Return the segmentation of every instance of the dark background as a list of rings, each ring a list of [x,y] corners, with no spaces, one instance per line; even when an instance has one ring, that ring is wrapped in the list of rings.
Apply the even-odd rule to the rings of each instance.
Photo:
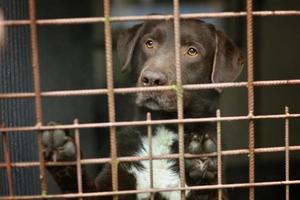
[[[39,26],[38,33],[41,79],[42,91],[106,88],[103,30],[103,23],[98,24],[55,26]],[[300,35],[299,17],[254,17],[254,60],[255,80],[299,79],[300,75],[299,45]],[[5,49],[0,59],[0,93],[33,91],[29,33],[29,27],[15,27],[7,29]],[[43,122],[56,121],[64,123],[72,123],[75,118],[79,118],[81,123],[107,121],[107,97],[99,96],[43,98]],[[255,114],[275,114],[284,113],[284,106],[290,106],[290,113],[300,113],[300,99],[299,86],[280,86],[274,87],[255,88]],[[94,0],[37,0],[37,18],[61,18],[103,16],[102,1]],[[32,99],[0,100],[0,121],[10,126],[18,126],[35,125],[34,108],[34,103]],[[112,15],[139,15],[151,13],[172,13],[172,1],[138,0],[116,1],[112,2]],[[255,167],[256,181],[277,181],[285,179],[285,172],[284,153],[256,154]],[[284,119],[277,120],[261,120],[255,122],[255,133],[256,147],[284,146]],[[81,135],[81,144],[85,158],[102,157],[108,154],[108,131],[104,129],[85,129],[80,131]],[[12,161],[30,161],[37,160],[36,133],[9,133]],[[236,0],[220,1],[206,1],[186,0],[181,2],[181,13],[196,12],[240,11],[245,10],[245,2]],[[225,89],[220,105],[222,116],[230,116],[247,115],[247,88]],[[222,123],[222,131],[225,149],[239,149],[248,147],[248,124],[246,120]],[[37,168],[18,168],[13,170],[15,190],[17,194],[40,194],[40,189]],[[227,18],[218,20],[207,20],[226,32],[243,50],[246,55],[246,18]],[[225,157],[227,183],[248,182],[248,159],[247,155]],[[28,9],[27,0],[0,0],[0,4],[4,11],[6,19],[28,19]],[[254,10],[300,10],[300,2],[293,0],[266,0],[254,2]],[[284,185],[274,187],[262,187],[256,189],[256,199],[284,199]],[[117,120],[127,120],[131,117],[127,115],[131,108],[125,104],[129,95],[116,95]],[[293,119],[290,123],[290,145],[300,145],[300,126],[299,119]],[[290,173],[291,179],[300,179],[300,152],[291,152],[291,168]],[[114,56],[114,73],[115,87],[121,87],[125,85],[124,77],[120,72],[116,56]],[[230,199],[248,199],[248,189],[229,189]],[[0,169],[0,195],[7,195],[7,188],[5,170]],[[134,23],[113,23],[113,31],[114,45],[119,30],[130,26]],[[58,189],[49,175],[49,193],[58,193]],[[299,186],[291,186],[291,200],[299,196]],[[88,166],[94,174],[99,170],[99,166]],[[246,81],[246,67],[239,80]],[[3,161],[2,147],[0,149],[0,161]],[[2,138],[0,134],[0,143]]]

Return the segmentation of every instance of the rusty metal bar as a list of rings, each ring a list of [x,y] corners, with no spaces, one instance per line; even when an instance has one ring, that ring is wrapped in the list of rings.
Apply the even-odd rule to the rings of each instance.
[[[82,173],[81,162],[81,158],[80,141],[80,136],[79,129],[75,129],[75,136],[76,152],[76,163],[77,175],[77,179],[78,193],[81,194],[83,193],[82,180]],[[75,125],[77,125],[79,121],[78,119],[75,119],[74,122]],[[82,200],[82,198],[79,199]]]
[[[83,17],[81,18],[67,18],[45,19],[41,19],[37,20],[37,25],[63,25],[82,24],[105,23],[105,17]],[[246,16],[246,11],[241,11],[239,12],[218,12],[202,13],[198,13],[180,14],[180,18],[186,19],[199,18],[225,18],[242,17]],[[153,15],[151,16],[147,15],[145,16],[118,16],[110,17],[111,22],[139,21],[154,20],[158,20],[173,19],[173,15]],[[276,10],[274,11],[254,11],[252,16],[258,16],[262,17],[271,16],[300,16],[300,10]],[[6,20],[1,23],[5,26],[23,26],[30,25],[30,21],[25,19],[20,20]]]
[[[152,127],[153,126],[149,125],[147,127],[147,135],[149,143],[149,148],[148,146],[149,150],[149,162],[150,176],[149,174],[150,182],[150,189],[153,189],[154,188],[153,177],[153,162],[152,145],[152,135],[153,137],[152,131]],[[147,121],[151,121],[151,114],[149,111],[147,114]],[[154,200],[154,193],[151,193],[150,195],[150,199],[153,200]]]
[[[37,127],[38,126],[42,125],[42,107],[40,83],[39,63],[38,46],[37,30],[36,17],[35,0],[30,0],[28,1],[29,5],[30,29],[31,49],[32,63],[34,83],[35,103],[35,113]],[[37,137],[38,137],[39,154],[40,168],[39,166],[40,171],[40,175],[42,194],[47,194],[47,186],[45,170],[45,162],[43,153],[42,138],[41,132],[39,132]]]
[[[281,147],[276,147],[256,148],[255,150],[255,154],[269,153],[284,152],[286,149],[285,145]],[[94,164],[106,163],[111,162],[111,158],[93,158],[91,159],[82,159],[81,158],[80,163],[85,165]],[[235,150],[225,150],[221,151],[221,156],[225,156],[244,155],[249,154],[249,149],[239,149]],[[148,156],[133,156],[131,157],[118,157],[119,162],[137,161],[148,160],[151,158]],[[25,167],[34,167],[39,166],[39,162],[12,162],[11,165],[12,167],[16,167],[20,168]],[[46,166],[64,166],[75,165],[78,163],[75,161],[63,161],[65,162],[59,161],[61,162],[46,162]],[[185,153],[184,156],[186,158],[193,158],[210,157],[217,156],[217,153],[213,153],[193,154]],[[163,154],[165,155],[157,156],[152,156],[152,160],[169,159],[175,159],[179,157],[179,154]],[[300,151],[300,145],[298,146],[289,146],[288,149],[290,151]],[[6,167],[6,163],[0,163],[0,168],[4,168]]]
[[[72,129],[79,128],[81,129],[86,128],[100,128],[111,127],[134,126],[157,125],[163,124],[167,124],[190,123],[200,123],[207,122],[226,121],[230,122],[231,121],[255,120],[272,119],[285,119],[287,115],[283,114],[276,114],[272,115],[256,115],[248,116],[250,115],[244,116],[231,116],[216,118],[217,117],[197,118],[185,118],[181,120],[175,119],[160,120],[142,121],[132,121],[114,122],[92,123],[85,123],[76,125],[72,124],[58,125],[50,125],[52,126],[44,125],[31,126],[19,127],[6,127],[0,128],[0,132],[19,132],[42,131],[46,130],[65,129]],[[300,118],[300,113],[296,113],[294,114],[289,114],[288,118]]]
[[[41,92],[41,97],[59,97],[78,96],[101,95],[107,94],[108,90],[106,89],[84,89],[82,90],[69,90],[55,91]],[[230,82],[226,83],[218,83],[200,84],[196,84],[182,85],[183,90],[201,90],[217,88],[234,88],[247,87],[247,82]],[[119,88],[114,88],[114,93],[119,94],[123,94],[140,92],[155,91],[159,91],[174,90],[174,86],[159,86],[155,87],[141,87]],[[292,80],[281,80],[259,81],[254,81],[252,86],[258,87],[267,86],[290,85],[300,85],[300,79],[294,79]],[[31,98],[35,97],[35,93],[26,92],[28,93],[0,93],[0,99],[17,98]]]
[[[89,197],[99,197],[103,196],[120,195],[130,194],[145,193],[149,193],[173,191],[196,190],[209,190],[220,189],[239,188],[260,187],[274,186],[283,185],[298,185],[300,184],[300,180],[293,180],[289,181],[272,181],[266,182],[246,183],[224,184],[219,186],[217,185],[205,185],[199,186],[181,187],[177,188],[159,189],[154,189],[132,190],[128,190],[113,192],[97,192],[91,193],[75,194],[69,193],[71,194],[63,194],[47,195],[47,199],[55,199],[68,198]],[[28,195],[26,196],[18,196],[12,197],[8,196],[0,197],[0,200],[12,200],[15,198],[22,200],[44,199],[45,199],[45,197],[41,195]]]
[[[12,196],[14,195],[13,183],[12,174],[12,166],[10,156],[9,143],[8,139],[7,132],[2,132],[2,141],[4,157],[5,164],[6,170],[6,174],[7,178],[8,186],[9,195]],[[3,126],[2,124],[1,126]]]
[[[285,120],[285,180],[288,181],[290,180],[289,172],[290,166],[290,161],[289,144],[289,117],[288,119],[289,113],[289,107],[285,107],[285,113],[287,117]],[[285,191],[286,197],[285,199],[287,200],[291,199],[289,198],[290,190],[289,185],[286,185]]]
[[[254,81],[253,74],[254,67],[253,60],[254,59],[253,52],[253,1],[251,0],[247,0],[246,6],[247,14],[246,12],[247,30],[247,77],[248,85],[247,83],[248,91],[248,115],[251,116],[254,114],[254,92],[253,79]],[[255,181],[255,156],[254,152],[255,146],[254,123],[254,120],[250,119],[249,122],[249,142],[248,140],[249,148],[249,183],[254,183]],[[254,187],[250,187],[249,190],[249,200],[255,200],[255,191]]]
[[[181,64],[180,59],[181,53],[180,49],[181,45],[180,32],[180,14],[179,7],[180,9],[179,0],[173,0],[173,7],[174,23],[175,53],[175,57],[176,79],[176,88],[177,88],[176,92],[177,96],[177,118],[180,120],[184,118],[183,104],[183,96],[182,81]],[[183,187],[186,185],[185,176],[185,171],[184,150],[184,126],[182,123],[178,123],[178,135],[179,157],[179,170],[180,182],[180,186]],[[185,191],[181,191],[181,200],[185,200]]]
[[[222,151],[221,140],[222,142],[221,133],[221,123],[219,120],[217,123],[217,172],[218,176],[217,177],[218,181],[218,185],[222,185]],[[218,189],[218,200],[222,200],[222,198],[223,194],[222,189]],[[219,108],[216,112],[217,119],[221,117],[221,113]]]
[[[103,0],[105,23],[104,22],[105,28],[105,46],[106,66],[106,70],[107,88],[109,119],[110,124],[115,122],[115,105],[114,92],[113,69],[112,46],[112,40],[110,20],[110,1],[108,0]],[[112,126],[110,128],[110,148],[111,160],[112,186],[112,190],[114,191],[118,191],[118,166],[117,162],[116,131],[116,127]],[[114,200],[118,200],[118,196],[114,194],[113,198]]]
[[[37,124],[41,124],[42,120],[42,113],[41,94],[40,81],[39,62],[38,43],[37,32],[35,6],[35,0],[29,0],[29,6],[30,20],[31,40],[31,46],[32,60],[32,64],[34,83],[34,89],[36,116],[36,120]]]

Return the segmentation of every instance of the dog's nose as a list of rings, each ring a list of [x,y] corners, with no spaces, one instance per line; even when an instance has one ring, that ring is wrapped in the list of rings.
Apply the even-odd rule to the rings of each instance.
[[[141,83],[142,81],[143,86],[162,86],[167,84],[167,78],[165,74],[159,71],[145,70],[147,71],[144,71],[141,78]]]

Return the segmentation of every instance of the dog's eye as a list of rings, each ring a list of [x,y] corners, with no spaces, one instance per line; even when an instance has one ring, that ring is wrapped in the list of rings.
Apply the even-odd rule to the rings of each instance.
[[[151,39],[147,40],[145,43],[145,46],[148,48],[153,48],[154,47],[154,43],[153,40],[149,40]]]
[[[194,48],[192,47],[190,47],[187,52],[189,54],[187,55],[194,56],[198,55],[198,51]]]

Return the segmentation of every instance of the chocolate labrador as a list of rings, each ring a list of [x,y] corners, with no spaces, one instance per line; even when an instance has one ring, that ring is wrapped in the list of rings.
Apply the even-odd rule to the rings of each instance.
[[[136,86],[143,87],[168,86],[173,85],[177,90],[142,92],[137,93],[135,97],[134,120],[145,120],[146,113],[151,112],[153,120],[164,119],[177,119],[177,92],[182,92],[183,97],[184,117],[190,118],[213,117],[215,113],[222,90],[220,88],[200,90],[187,90],[181,91],[176,83],[174,28],[172,19],[164,21],[149,21],[136,25],[120,34],[117,44],[117,51],[122,67],[122,71],[130,74],[131,80]],[[182,84],[220,83],[234,81],[238,76],[243,68],[244,60],[243,54],[231,39],[212,25],[199,20],[186,20],[182,19],[180,23],[180,44],[180,63],[182,74]],[[216,144],[215,140],[216,128],[214,123],[191,123],[184,126],[186,152],[196,154],[216,151]],[[148,160],[133,162],[122,162],[118,164],[119,183],[119,190],[146,190],[150,188],[150,166]],[[149,156],[149,144],[146,127],[131,127],[119,130],[117,136],[117,148],[118,156]],[[186,185],[192,185],[217,184],[217,166],[215,157],[185,159]],[[178,159],[156,159],[152,161],[153,171],[153,188],[158,189],[172,189],[180,187],[179,166]],[[178,153],[178,142],[177,125],[153,125],[152,154],[155,156]],[[94,182],[88,181],[84,182],[84,189],[92,191],[111,191],[111,167],[108,163],[99,174]],[[180,191],[163,191],[152,194],[148,192],[129,195],[121,195],[118,199],[127,199],[140,200],[149,199],[153,194],[155,199],[180,200]],[[216,190],[186,190],[185,194],[187,199],[210,200],[217,199]],[[62,154],[50,149],[47,155],[48,160],[53,160],[53,155],[61,160],[66,160]],[[56,175],[58,169],[52,167],[52,174],[60,185],[64,185],[61,180],[65,172],[60,171],[60,176]],[[46,138],[44,144],[47,148],[52,141]],[[75,184],[67,191],[77,191]],[[66,136],[64,144],[69,144],[70,140]],[[112,199],[112,197],[98,197],[102,199]],[[75,159],[75,154],[68,157]],[[89,180],[85,176],[83,180]],[[227,199],[225,194],[223,199]]]

